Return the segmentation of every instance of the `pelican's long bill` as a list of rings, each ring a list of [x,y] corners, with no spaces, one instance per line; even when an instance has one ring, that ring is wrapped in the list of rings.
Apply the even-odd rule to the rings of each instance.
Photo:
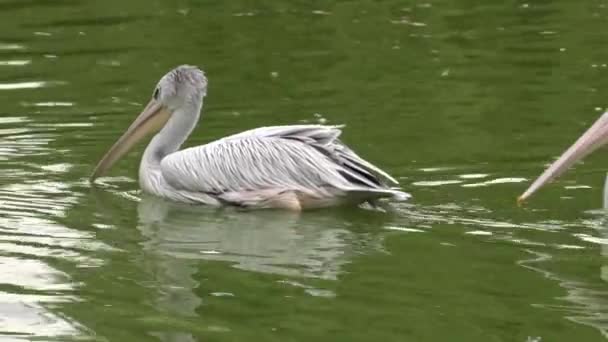
[[[160,130],[168,120],[172,112],[158,102],[152,99],[143,110],[126,131],[106,153],[102,159],[100,160],[90,178],[91,183],[97,178],[104,175],[111,167],[139,141],[150,133]]]
[[[572,165],[608,142],[608,112],[605,112],[575,143],[571,146],[549,167],[537,178],[534,182],[518,199],[518,203],[522,203],[543,186],[558,177],[568,169]]]

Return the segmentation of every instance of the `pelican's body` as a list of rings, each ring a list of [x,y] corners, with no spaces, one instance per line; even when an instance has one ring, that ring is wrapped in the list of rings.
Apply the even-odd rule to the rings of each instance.
[[[198,123],[207,86],[207,79],[197,67],[181,66],[170,72],[161,79],[148,106],[98,164],[92,179],[102,175],[144,135],[146,131],[161,129],[152,139],[145,151],[140,164],[139,177],[140,187],[146,192],[175,201],[217,206],[228,205],[252,208],[282,208],[296,210],[331,206],[340,204],[370,202],[383,197],[406,199],[410,196],[389,186],[398,184],[391,176],[361,158],[339,141],[340,126],[302,125],[262,127],[223,138],[204,145],[178,150]]]

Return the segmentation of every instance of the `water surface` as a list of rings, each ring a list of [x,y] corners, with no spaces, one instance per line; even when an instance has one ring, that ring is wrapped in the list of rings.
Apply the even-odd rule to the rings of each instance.
[[[207,340],[322,341],[604,341],[607,335],[608,227],[602,201],[602,188],[608,162],[601,152],[541,192],[523,209],[515,205],[516,196],[605,109],[608,92],[607,5],[603,2],[499,2],[476,4],[467,1],[397,2],[277,3],[178,1],[31,1],[0,2],[0,261],[0,336],[1,340],[190,341]],[[171,204],[139,193],[136,177],[142,145],[121,162],[97,189],[86,181],[96,162],[146,103],[158,78],[171,68],[184,62],[201,66],[210,78],[203,120],[187,144],[191,146],[257,126],[296,123],[346,124],[343,139],[359,153],[397,177],[414,200],[394,205],[390,212],[348,208],[303,213],[222,211]]]

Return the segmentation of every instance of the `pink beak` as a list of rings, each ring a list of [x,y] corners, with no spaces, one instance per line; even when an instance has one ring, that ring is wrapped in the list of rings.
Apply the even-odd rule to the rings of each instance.
[[[571,146],[548,168],[544,171],[522,195],[518,197],[518,204],[522,203],[543,186],[555,179],[565,172],[572,165],[608,142],[608,112],[605,112],[575,143]]]

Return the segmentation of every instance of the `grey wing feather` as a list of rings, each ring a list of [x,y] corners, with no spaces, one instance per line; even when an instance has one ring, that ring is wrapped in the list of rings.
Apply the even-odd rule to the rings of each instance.
[[[397,184],[396,180],[381,170],[361,158],[337,139],[341,132],[338,126],[306,125],[262,127],[226,137],[205,145],[189,148],[172,154],[164,158],[161,163],[161,171],[165,179],[173,186],[179,189],[216,194],[228,192],[278,188],[318,192],[328,187],[340,189],[345,191],[371,189],[388,190],[387,183]]]
[[[288,125],[284,126],[279,126],[263,127],[250,130],[234,135],[223,138],[223,140],[254,136],[259,137],[277,137],[299,139],[312,145],[324,147],[337,162],[343,162],[368,172],[392,184],[396,185],[400,184],[395,179],[385,172],[362,158],[344,144],[338,139],[342,132],[341,129],[345,125],[335,125],[331,126],[325,125]]]

